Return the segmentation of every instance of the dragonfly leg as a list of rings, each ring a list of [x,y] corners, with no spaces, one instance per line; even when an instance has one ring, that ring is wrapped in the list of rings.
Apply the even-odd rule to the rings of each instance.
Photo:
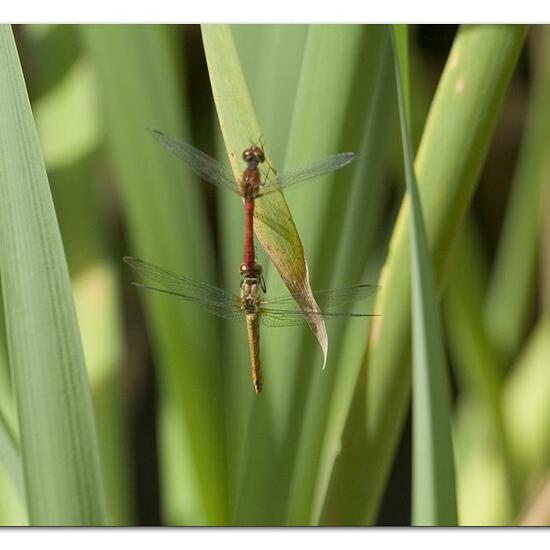
[[[265,281],[263,274],[264,273],[260,273],[260,282],[263,293],[266,293],[267,291],[267,289]]]
[[[276,176],[277,172],[268,159],[266,157],[265,161],[267,165],[268,169],[261,184],[264,187],[266,183],[271,172],[272,173]],[[265,142],[263,136],[261,134],[256,143],[252,143],[251,139],[250,141],[253,146],[255,145],[259,145],[262,150],[265,151]]]
[[[274,173],[272,174],[276,176],[277,172],[273,167],[267,158],[266,161],[265,161],[268,167],[268,169],[261,184],[263,186],[265,186],[268,180],[270,173]]]

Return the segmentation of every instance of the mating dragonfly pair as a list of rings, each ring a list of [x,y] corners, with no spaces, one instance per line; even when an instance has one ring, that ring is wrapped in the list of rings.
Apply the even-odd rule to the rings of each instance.
[[[373,295],[380,288],[375,285],[362,284],[345,288],[315,291],[313,295],[320,309],[308,311],[297,307],[300,295],[264,299],[265,288],[261,267],[255,260],[253,236],[253,217],[258,217],[254,202],[262,201],[262,221],[278,232],[280,226],[277,211],[268,200],[271,193],[286,190],[300,183],[344,167],[353,160],[353,153],[340,153],[310,165],[279,175],[275,175],[269,187],[262,182],[259,167],[266,159],[262,148],[255,144],[244,151],[243,156],[247,166],[240,181],[236,181],[232,174],[217,161],[190,145],[173,139],[153,129],[152,134],[162,146],[186,162],[191,169],[204,180],[235,193],[244,199],[245,219],[245,236],[243,262],[240,267],[241,281],[240,295],[236,295],[206,283],[192,280],[136,258],[125,256],[124,261],[134,269],[147,283],[132,283],[140,287],[178,296],[191,303],[197,304],[212,314],[225,319],[245,321],[247,328],[253,382],[256,393],[261,393],[263,383],[260,363],[259,344],[260,321],[266,326],[277,327],[293,326],[307,324],[307,318],[321,317],[326,320],[341,317],[370,317],[372,314],[349,313],[345,307]],[[304,303],[309,298],[304,294]]]

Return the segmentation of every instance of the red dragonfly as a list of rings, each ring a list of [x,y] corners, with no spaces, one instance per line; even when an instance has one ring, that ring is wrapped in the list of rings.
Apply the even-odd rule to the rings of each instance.
[[[198,175],[206,181],[235,193],[244,199],[245,219],[245,234],[243,260],[241,272],[253,273],[256,265],[253,238],[253,216],[257,218],[285,238],[284,216],[274,202],[271,202],[265,197],[274,192],[286,190],[310,179],[341,169],[353,161],[355,155],[351,152],[335,154],[324,159],[279,175],[268,165],[269,169],[263,181],[259,165],[267,161],[262,147],[254,145],[244,150],[242,156],[247,165],[239,182],[236,180],[231,171],[226,169],[223,165],[205,153],[186,143],[175,140],[157,130],[151,129],[151,134],[163,147],[185,162]],[[254,207],[257,200],[262,200],[261,215]],[[267,178],[269,172],[273,172],[273,177]]]
[[[225,319],[246,322],[253,383],[257,395],[262,391],[263,382],[260,361],[259,343],[260,339],[260,320],[265,326],[282,327],[308,324],[303,314],[320,316],[326,320],[336,318],[370,317],[374,314],[360,313],[349,313],[344,306],[350,306],[355,302],[372,296],[379,290],[380,286],[363,284],[345,288],[316,291],[312,292],[321,309],[317,311],[304,311],[299,309],[294,298],[290,296],[264,299],[261,276],[261,266],[256,263],[253,272],[242,274],[240,295],[233,294],[211,285],[189,279],[137,258],[124,257],[124,261],[144,280],[155,284],[132,283],[136,286],[181,297],[186,301],[200,306],[212,314]]]

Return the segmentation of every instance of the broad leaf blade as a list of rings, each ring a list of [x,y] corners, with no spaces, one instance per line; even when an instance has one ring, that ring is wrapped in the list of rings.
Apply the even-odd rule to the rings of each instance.
[[[491,342],[506,366],[519,350],[520,344],[531,321],[530,314],[536,294],[535,290],[538,264],[541,247],[540,236],[547,215],[541,204],[547,204],[550,190],[550,179],[548,175],[548,151],[550,147],[550,129],[548,122],[550,115],[550,104],[548,100],[550,92],[550,27],[539,25],[540,42],[531,71],[533,76],[523,136],[497,251],[484,306],[484,320]]]
[[[262,360],[264,365],[265,395],[259,400],[250,390],[250,372],[242,366],[249,363],[247,344],[241,328],[225,325],[227,345],[236,350],[231,354],[232,360],[227,369],[226,388],[227,416],[233,420],[228,424],[228,438],[232,443],[228,450],[231,470],[235,486],[235,496],[243,493],[237,485],[244,480],[251,485],[255,494],[252,506],[239,499],[239,510],[251,508],[263,515],[241,517],[235,512],[234,521],[244,523],[261,520],[270,515],[265,506],[255,506],[268,492],[263,484],[252,478],[245,457],[249,456],[258,465],[253,470],[260,480],[264,471],[268,478],[277,464],[272,424],[277,413],[263,415],[272,407],[271,398],[281,369],[269,359],[269,346],[277,330],[262,331]],[[237,46],[242,66],[259,122],[266,137],[266,146],[276,165],[281,165],[287,141],[297,83],[301,69],[302,57],[309,27],[300,25],[239,25],[230,27]],[[223,244],[220,248],[226,281],[235,284],[235,260],[243,255],[243,208],[241,203],[228,193],[218,193],[220,212],[220,233],[223,237]],[[275,270],[267,260],[264,265],[266,280]],[[226,154],[223,142],[220,136],[218,148],[220,159]],[[313,339],[307,330],[300,330],[305,338],[313,344]],[[269,294],[276,295],[272,285],[268,282]],[[258,253],[262,261],[264,254],[260,246]],[[251,413],[255,419],[254,423],[247,421]],[[264,69],[267,63],[270,68],[269,72]],[[271,493],[269,500],[274,503]]]
[[[322,156],[334,150],[355,151],[357,159],[353,166],[289,197],[314,276],[317,288],[338,288],[353,283],[376,283],[377,270],[364,271],[370,263],[374,232],[384,211],[383,179],[375,175],[384,163],[385,141],[381,128],[387,126],[387,110],[378,102],[381,80],[393,85],[385,66],[390,59],[386,28],[378,26],[343,25],[315,25],[310,29],[299,88],[297,92],[292,129],[287,149],[287,165],[291,167],[314,155]],[[328,325],[331,342],[330,366],[327,372],[319,373],[308,367],[313,359],[310,346],[296,347],[293,358],[294,370],[288,373],[289,383],[280,390],[281,404],[288,394],[297,402],[288,409],[295,418],[290,417],[284,432],[295,437],[296,452],[289,443],[283,452],[292,460],[292,477],[286,522],[296,525],[317,523],[331,468],[327,452],[339,444],[343,425],[368,337],[370,322],[366,319],[341,319]],[[300,334],[284,336],[284,353],[273,346],[273,360],[291,355],[293,342]],[[371,303],[360,303],[355,311],[376,313]],[[286,411],[276,419],[286,419]],[[344,348],[353,351],[345,356]]]
[[[12,434],[7,421],[0,409],[0,462],[2,462],[6,471],[19,495],[24,499],[25,496],[24,483],[22,475],[20,457],[18,445],[13,434]]]
[[[407,71],[401,68],[408,66],[407,29],[402,27],[392,33],[394,48],[394,59],[406,182],[411,211],[409,221],[412,291],[413,369],[413,525],[456,525],[457,521],[454,466],[451,435],[449,384],[436,293],[434,277],[414,168],[409,126],[410,117],[404,89],[408,90]],[[397,45],[397,33],[401,37],[399,49]]]
[[[201,28],[213,92],[221,128],[233,172],[236,178],[240,179],[243,169],[241,154],[243,150],[251,140],[256,140],[262,135],[247,87],[230,28],[223,25],[206,25]],[[290,292],[295,297],[319,343],[323,351],[325,365],[328,351],[328,337],[323,319],[318,316],[306,313],[319,311],[311,290],[308,271],[302,244],[283,195],[277,192],[270,194],[269,199],[274,208],[280,213],[285,229],[284,236],[259,221],[269,216],[262,205],[262,200],[256,201],[257,217],[254,224],[254,229],[259,240]]]
[[[30,520],[32,524],[65,525],[95,525],[105,523],[106,519],[92,405],[66,262],[30,107],[11,29],[2,25],[0,33],[0,182],[3,197],[0,203],[0,239],[1,271],[9,355],[18,407],[21,444]]]
[[[194,279],[212,281],[215,276],[212,241],[200,184],[182,163],[170,157],[147,133],[146,127],[161,128],[174,137],[186,134],[189,114],[179,93],[182,87],[177,68],[179,59],[171,48],[171,28],[154,25],[87,25],[82,27],[84,42],[97,72],[107,123],[107,148],[126,217],[131,248],[141,258]],[[185,304],[175,298],[144,291],[141,294],[159,376],[159,449],[163,519],[166,523],[185,524],[224,524],[228,523],[225,443],[222,388],[223,373],[216,319],[193,305]]]
[[[435,95],[423,133],[415,164],[418,176],[428,238],[433,255],[437,284],[441,285],[452,242],[474,191],[506,89],[523,43],[526,28],[521,25],[462,26],[456,37]],[[374,310],[381,315],[374,320],[366,361],[368,382],[365,388],[367,423],[352,414],[348,419],[343,444],[347,446],[363,436],[368,465],[361,483],[365,498],[362,506],[354,505],[352,509],[344,501],[337,512],[339,517],[349,517],[358,522],[372,523],[375,519],[408,406],[411,376],[407,359],[410,324],[410,291],[408,231],[408,203],[404,202],[401,208],[390,243],[389,252],[380,282],[382,288]],[[351,456],[345,465],[346,471],[352,471],[364,464],[364,457]],[[356,478],[345,476],[351,490],[358,490]]]

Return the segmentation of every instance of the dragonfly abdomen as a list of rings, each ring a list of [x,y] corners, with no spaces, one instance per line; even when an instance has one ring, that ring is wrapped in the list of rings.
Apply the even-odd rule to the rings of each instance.
[[[246,198],[244,206],[245,218],[245,234],[243,258],[243,263],[249,273],[253,272],[255,264],[255,254],[253,234],[254,200]]]
[[[257,394],[261,393],[263,385],[263,380],[260,362],[260,352],[259,333],[260,329],[259,324],[259,314],[247,314],[246,317],[250,357],[253,383],[255,390]]]

